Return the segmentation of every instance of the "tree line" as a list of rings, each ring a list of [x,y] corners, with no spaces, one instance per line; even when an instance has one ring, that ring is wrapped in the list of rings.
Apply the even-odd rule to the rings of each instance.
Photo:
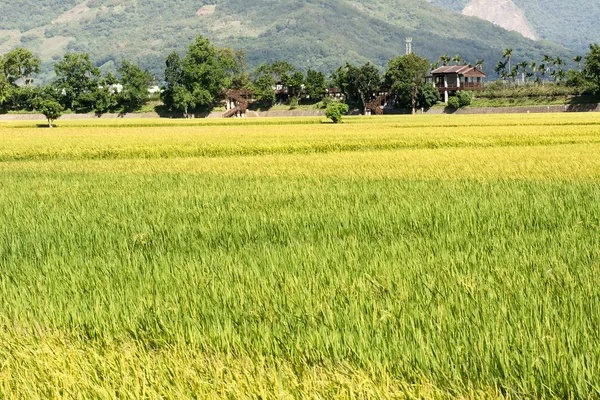
[[[338,68],[328,77],[320,72],[309,70],[304,73],[285,61],[263,64],[251,72],[247,71],[245,51],[216,47],[205,37],[199,36],[189,45],[184,55],[174,52],[166,57],[164,78],[160,96],[167,111],[188,113],[192,111],[211,109],[222,100],[227,89],[246,89],[253,92],[255,101],[267,107],[277,103],[278,85],[285,90],[286,101],[293,105],[301,101],[328,103],[327,88],[336,87],[343,93],[343,101],[353,107],[363,109],[378,91],[385,90],[392,94],[398,108],[428,108],[440,101],[439,93],[433,86],[426,84],[426,78],[434,68],[454,62],[458,65],[468,64],[458,55],[451,57],[444,55],[431,65],[427,59],[414,54],[399,56],[390,60],[383,74],[371,62],[360,66],[347,64]],[[130,62],[123,61],[116,76],[110,73],[103,74],[92,62],[88,54],[67,54],[54,65],[55,79],[50,85],[36,86],[34,79],[40,68],[40,60],[27,50],[19,48],[0,57],[0,108],[6,111],[44,111],[55,116],[67,110],[80,113],[132,112],[138,110],[149,101],[148,88],[157,81],[149,72]],[[513,65],[512,49],[507,49],[495,69],[498,78],[510,83],[519,80],[536,84],[551,82],[558,85],[576,86],[584,93],[596,94],[600,92],[600,46],[593,43],[587,56],[573,59],[579,68],[565,71],[565,62],[559,58],[547,56],[539,62],[522,61]],[[483,60],[477,60],[473,65],[482,69]]]

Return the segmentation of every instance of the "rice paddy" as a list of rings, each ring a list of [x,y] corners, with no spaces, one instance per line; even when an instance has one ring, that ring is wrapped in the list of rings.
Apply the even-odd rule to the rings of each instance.
[[[212,121],[61,121],[55,129],[42,129],[31,123],[0,123],[0,398],[407,398],[442,399],[557,398],[588,399],[600,397],[600,117],[595,114],[497,116],[413,116],[348,118],[343,125],[323,124],[319,118]]]

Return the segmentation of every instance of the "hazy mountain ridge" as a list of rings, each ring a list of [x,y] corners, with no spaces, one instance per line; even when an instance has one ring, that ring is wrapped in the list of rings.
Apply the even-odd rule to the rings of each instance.
[[[579,52],[586,51],[590,43],[600,43],[600,30],[597,25],[600,20],[600,2],[587,0],[572,0],[568,1],[550,0],[543,1],[535,0],[512,0],[515,6],[522,11],[529,26],[537,38],[549,40],[563,45]],[[478,0],[427,0],[431,3],[456,12],[463,12],[465,8],[473,3],[482,2]],[[496,0],[483,0],[495,6]],[[510,23],[511,15],[507,15],[506,24]]]
[[[547,42],[533,42],[516,33],[506,31],[487,22],[444,10],[423,0],[332,0],[325,3],[317,0],[292,0],[288,1],[258,0],[251,4],[240,0],[205,0],[195,1],[173,0],[94,0],[82,1],[74,0],[42,1],[24,0],[18,15],[6,4],[0,4],[0,52],[19,46],[30,48],[44,60],[48,72],[52,60],[60,57],[66,52],[89,52],[95,63],[107,70],[113,70],[121,59],[126,58],[138,63],[160,75],[166,55],[173,50],[183,50],[196,35],[203,34],[219,45],[247,49],[250,66],[267,61],[285,59],[303,69],[311,68],[327,72],[347,62],[363,62],[370,60],[383,67],[390,58],[404,52],[404,37],[414,37],[413,48],[418,53],[435,60],[441,54],[461,54],[465,60],[485,59],[490,70],[506,46],[514,48],[514,58],[539,59],[545,53],[569,57],[570,51]]]

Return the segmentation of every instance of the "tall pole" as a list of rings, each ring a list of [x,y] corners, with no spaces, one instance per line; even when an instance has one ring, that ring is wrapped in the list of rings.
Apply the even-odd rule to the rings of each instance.
[[[410,37],[408,38],[406,38],[406,55],[412,54],[412,38]]]

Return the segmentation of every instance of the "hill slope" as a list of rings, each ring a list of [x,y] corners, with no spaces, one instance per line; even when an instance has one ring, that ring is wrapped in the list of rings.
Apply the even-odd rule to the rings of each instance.
[[[466,17],[430,4],[424,0],[330,0],[326,2],[315,0],[257,0],[251,3],[240,0],[86,0],[41,1],[23,0],[18,14],[7,3],[0,4],[0,52],[19,46],[29,47],[47,62],[58,58],[68,51],[90,53],[95,62],[107,70],[113,70],[121,59],[126,58],[141,64],[160,76],[166,55],[173,50],[183,50],[197,34],[205,34],[219,45],[247,49],[250,66],[261,62],[285,59],[304,69],[311,68],[328,72],[346,62],[363,62],[370,60],[383,67],[391,57],[404,53],[404,38],[412,35],[415,52],[436,60],[439,55],[460,53],[465,60],[485,59],[489,70],[506,46],[515,48],[514,58],[538,59],[545,53],[568,57],[570,53],[566,49],[548,42],[535,42],[476,18]]]
[[[597,25],[600,20],[600,2],[587,0],[572,0],[568,1],[558,0],[548,0],[544,1],[534,0],[506,0],[521,10],[530,28],[536,37],[558,43],[580,52],[588,49],[590,43],[600,43],[600,30]],[[456,12],[464,12],[467,7],[477,6],[479,2],[482,7],[489,9],[498,6],[499,0],[429,0],[432,4],[437,5]],[[514,14],[507,13],[503,22],[508,25],[514,20]]]

